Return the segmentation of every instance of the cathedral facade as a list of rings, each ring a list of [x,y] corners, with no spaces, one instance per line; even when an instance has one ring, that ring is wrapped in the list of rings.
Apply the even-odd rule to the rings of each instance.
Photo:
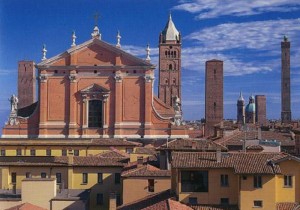
[[[3,138],[29,138],[33,137],[46,138],[168,138],[187,137],[185,129],[181,124],[181,108],[175,107],[168,101],[160,99],[153,94],[154,74],[155,66],[150,63],[149,50],[146,60],[138,58],[122,50],[120,43],[120,35],[117,36],[118,42],[115,46],[102,40],[98,27],[95,26],[91,39],[79,45],[75,43],[76,37],[73,33],[73,42],[70,49],[49,59],[46,58],[46,47],[43,48],[43,58],[41,62],[35,65],[38,77],[38,102],[29,101],[23,102],[24,98],[33,98],[35,94],[34,83],[28,85],[32,88],[25,87],[25,83],[19,78],[18,86],[20,91],[26,88],[26,92],[19,91],[18,97],[23,107],[12,110],[9,120],[3,129]],[[178,74],[180,66],[180,40],[179,33],[167,27],[173,27],[169,20],[167,25],[160,37],[160,48],[167,48],[160,51],[161,64],[164,63],[163,72],[166,65],[172,65],[172,74],[169,81],[175,80],[172,85],[173,92],[165,94],[164,98],[172,99],[173,94],[180,97],[180,74]],[[24,68],[30,68],[35,71],[32,61],[22,61],[19,66],[19,77],[24,73]],[[165,79],[164,73],[159,75],[164,79],[159,78],[160,81]],[[34,75],[33,77],[27,80],[34,80]]]

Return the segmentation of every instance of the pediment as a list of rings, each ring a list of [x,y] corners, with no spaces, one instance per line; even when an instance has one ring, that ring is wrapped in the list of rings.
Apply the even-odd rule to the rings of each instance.
[[[101,93],[106,93],[106,94],[110,92],[109,90],[101,86],[94,83],[94,84],[91,85],[81,90],[80,92],[84,94],[88,94]]]
[[[65,52],[51,58],[44,60],[36,66],[67,66],[71,65],[82,66],[141,66],[153,67],[153,65],[146,61],[130,54],[119,48],[115,46],[98,39],[91,39],[81,44],[76,46],[69,49]]]

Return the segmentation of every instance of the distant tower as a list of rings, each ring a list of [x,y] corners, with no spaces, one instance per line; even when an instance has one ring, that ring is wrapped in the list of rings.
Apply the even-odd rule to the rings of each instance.
[[[240,92],[240,96],[238,100],[237,101],[237,123],[240,124],[245,124],[245,103],[244,99],[242,95],[242,92]]]
[[[172,98],[176,96],[181,97],[181,36],[174,24],[170,15],[167,23],[164,29],[161,33],[159,39],[159,76],[158,93],[158,97],[164,102],[168,105],[172,106]]]
[[[18,109],[30,105],[36,101],[36,78],[35,65],[33,61],[19,61],[18,64],[18,97],[19,101],[18,105]]]
[[[219,123],[224,120],[223,119],[223,61],[217,60],[213,59],[215,60],[212,60],[206,61],[205,80],[205,115],[206,123],[205,132],[205,136],[212,136],[214,133],[214,125]]]
[[[282,62],[281,81],[281,119],[282,123],[287,123],[291,122],[291,105],[290,86],[290,43],[285,35],[284,38],[283,42],[281,42],[281,48],[282,56],[281,60]]]
[[[255,124],[256,120],[255,122],[255,117],[256,113],[255,115],[256,109],[255,104],[255,100],[253,95],[252,94],[249,98],[249,102],[245,109],[246,119],[246,123],[247,123]]]
[[[256,95],[255,98],[256,115],[256,121],[260,126],[262,125],[266,125],[267,120],[266,117],[266,96],[264,95]]]

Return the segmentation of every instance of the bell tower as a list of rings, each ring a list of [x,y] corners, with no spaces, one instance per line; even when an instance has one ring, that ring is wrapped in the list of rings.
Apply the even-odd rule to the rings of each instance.
[[[181,98],[181,36],[174,24],[172,20],[171,13],[169,19],[164,29],[160,34],[159,39],[159,76],[158,93],[158,97],[164,102],[168,105],[172,106],[172,99],[177,96],[177,97]]]

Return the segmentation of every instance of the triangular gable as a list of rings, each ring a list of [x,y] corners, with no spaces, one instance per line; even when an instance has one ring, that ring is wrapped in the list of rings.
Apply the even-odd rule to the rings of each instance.
[[[134,56],[117,47],[98,39],[90,39],[90,40],[69,49],[65,52],[57,55],[51,58],[45,60],[36,65],[39,66],[47,66],[52,65],[56,66],[57,65],[61,66],[63,65],[67,65],[70,60],[70,55],[74,53],[77,53],[77,57],[82,55],[79,54],[83,53],[88,50],[96,50],[96,54],[99,49],[103,50],[107,55],[108,55],[103,62],[104,62],[106,66],[109,65],[115,65],[115,58],[119,56],[120,58],[120,65],[131,66],[147,66],[153,68],[154,68],[154,66],[148,62],[144,61],[144,60]],[[97,60],[102,58],[99,58],[97,55]],[[89,66],[85,64],[81,66]],[[109,60],[107,59],[112,59],[113,56],[113,60]],[[90,65],[94,65],[92,62]],[[101,54],[101,52],[98,53]],[[81,58],[84,59],[86,58]]]
[[[288,160],[293,160],[299,162],[300,162],[300,158],[294,156],[289,154],[284,154],[283,156],[278,158],[272,159],[270,161],[275,164],[278,163]]]
[[[83,89],[79,92],[83,93],[87,94],[87,93],[91,94],[96,93],[107,93],[111,92],[107,89],[101,86],[94,83],[94,84],[91,85],[86,88]]]

